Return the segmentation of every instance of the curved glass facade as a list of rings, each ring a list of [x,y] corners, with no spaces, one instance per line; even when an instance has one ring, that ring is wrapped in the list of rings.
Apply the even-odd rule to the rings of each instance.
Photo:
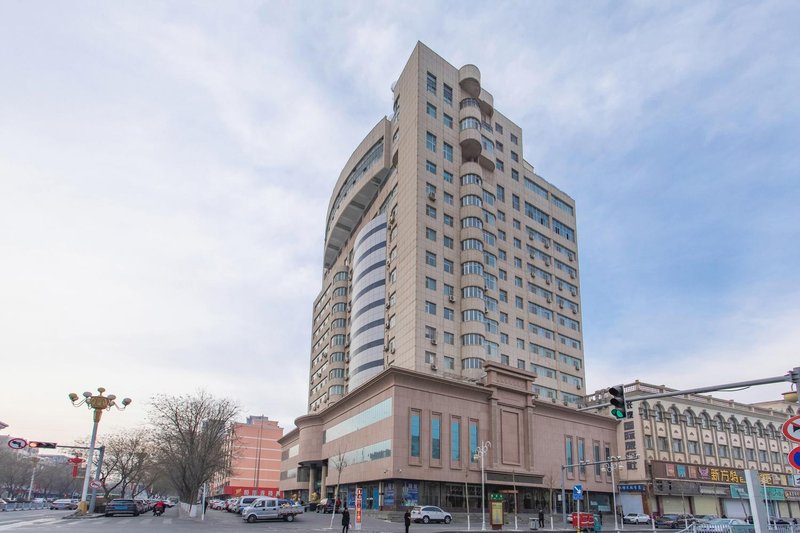
[[[384,367],[384,305],[385,299],[387,222],[385,214],[381,214],[364,226],[355,238],[353,277],[352,321],[351,326],[352,336],[350,354],[350,373],[349,390],[351,391],[381,372]]]

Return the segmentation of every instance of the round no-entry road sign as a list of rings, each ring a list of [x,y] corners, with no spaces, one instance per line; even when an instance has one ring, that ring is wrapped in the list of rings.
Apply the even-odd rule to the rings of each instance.
[[[8,446],[13,449],[24,449],[28,444],[26,440],[21,438],[13,438],[8,440]]]
[[[102,487],[102,485],[101,481],[97,480],[92,480],[90,483],[90,487],[94,489],[98,489]]]
[[[786,438],[795,442],[800,442],[800,414],[799,416],[795,416],[789,419],[783,424],[782,428],[782,432]]]
[[[788,460],[791,465],[795,468],[800,470],[800,447],[796,447],[788,453]]]

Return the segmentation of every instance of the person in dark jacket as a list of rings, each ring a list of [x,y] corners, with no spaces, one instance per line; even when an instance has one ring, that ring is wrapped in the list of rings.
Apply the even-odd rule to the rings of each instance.
[[[411,522],[411,515],[409,510],[407,509],[404,515],[405,533],[409,533],[409,529]]]
[[[350,522],[350,517],[349,510],[345,507],[342,511],[342,518],[341,522],[342,526],[342,533],[348,533]]]
[[[543,529],[544,527],[544,523],[545,517],[543,509],[539,509],[538,514],[539,529]]]

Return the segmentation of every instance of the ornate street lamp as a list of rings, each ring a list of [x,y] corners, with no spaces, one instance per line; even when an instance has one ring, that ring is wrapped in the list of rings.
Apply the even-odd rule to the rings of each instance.
[[[485,456],[488,452],[492,445],[490,441],[482,441],[480,445],[475,449],[473,457],[476,459],[480,458],[481,467],[482,509],[482,531],[486,531],[485,524],[485,482],[484,459]]]
[[[116,396],[112,394],[103,397],[106,388],[100,387],[98,389],[99,395],[94,395],[88,391],[83,393],[83,400],[75,393],[69,393],[69,399],[75,407],[86,405],[88,409],[93,411],[93,426],[88,454],[86,471],[79,508],[80,512],[86,513],[88,509],[88,505],[87,498],[90,480],[98,426],[103,412],[115,407],[119,410],[123,410],[133,401],[129,398],[124,398],[121,402],[121,407],[116,402]]]

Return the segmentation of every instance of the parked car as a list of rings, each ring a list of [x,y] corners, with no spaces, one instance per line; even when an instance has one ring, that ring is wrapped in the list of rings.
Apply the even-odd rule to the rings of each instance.
[[[714,533],[731,532],[731,526],[742,525],[747,525],[748,523],[744,520],[732,518],[718,518],[697,525],[696,532],[701,533]]]
[[[137,503],[131,499],[121,499],[117,498],[112,500],[106,505],[105,516],[108,517],[118,514],[131,514],[134,516],[139,516],[140,512]]]
[[[411,511],[411,520],[415,522],[421,522],[426,524],[432,521],[435,522],[443,522],[448,525],[452,519],[452,515],[435,506],[414,506]]]
[[[245,496],[240,498],[237,504],[236,513],[237,511],[240,515],[245,508],[252,505],[254,501],[258,499],[258,496]]]
[[[49,505],[49,509],[54,510],[73,510],[77,509],[77,502],[75,502],[71,499],[58,499],[53,501]]]
[[[334,513],[335,498],[322,498],[316,508],[316,513],[322,512],[323,514],[328,513]]]
[[[679,529],[683,529],[696,522],[695,518],[691,515],[685,514],[664,514],[655,519],[655,528]]]
[[[623,523],[628,524],[649,524],[651,520],[650,516],[646,514],[636,513],[628,513],[623,516]]]
[[[234,512],[236,511],[236,507],[238,503],[238,498],[232,498],[227,500],[225,506],[225,510],[228,512]]]

